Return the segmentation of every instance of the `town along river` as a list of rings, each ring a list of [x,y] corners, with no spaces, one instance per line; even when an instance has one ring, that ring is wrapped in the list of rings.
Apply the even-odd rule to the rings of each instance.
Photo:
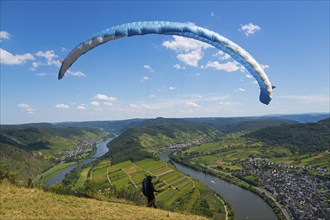
[[[193,169],[178,163],[172,161],[177,168],[186,174],[194,178],[199,180],[211,189],[223,197],[231,206],[235,213],[235,218],[241,220],[251,219],[256,220],[276,220],[277,216],[276,215],[267,203],[263,201],[260,197],[253,193],[247,190],[241,188],[235,185],[222,180],[216,177]],[[165,152],[160,154],[160,159],[163,161],[168,161],[170,152]]]
[[[109,151],[106,145],[112,140],[110,139],[107,140],[96,144],[96,149],[97,147],[96,153],[90,158],[85,159],[81,162],[77,164],[70,166],[66,169],[53,177],[45,183],[45,186],[48,186],[57,183],[61,183],[64,179],[66,174],[70,172],[75,168],[78,166],[84,165],[89,163],[96,159],[97,158],[102,156]]]

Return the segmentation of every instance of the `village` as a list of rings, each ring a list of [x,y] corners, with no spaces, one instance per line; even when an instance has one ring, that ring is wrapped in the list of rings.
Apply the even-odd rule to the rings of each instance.
[[[77,146],[70,150],[64,152],[64,154],[59,157],[58,160],[61,161],[68,161],[72,160],[81,159],[81,155],[89,153],[93,150],[93,148],[98,141],[95,139],[90,139],[92,140],[87,140],[83,142]]]
[[[235,172],[235,176],[242,177],[251,175],[257,177],[258,181],[257,185],[265,189],[272,194],[272,196],[280,202],[288,212],[290,212],[294,219],[327,219],[330,212],[330,203],[329,196],[330,182],[329,178],[319,175],[311,175],[307,173],[307,169],[312,169],[324,173],[325,171],[321,169],[307,168],[285,164],[275,164],[267,159],[255,158],[249,158],[241,164],[244,168],[244,170]]]

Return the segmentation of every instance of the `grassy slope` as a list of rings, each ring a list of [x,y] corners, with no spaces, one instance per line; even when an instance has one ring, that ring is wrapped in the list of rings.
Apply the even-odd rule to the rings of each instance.
[[[155,209],[125,204],[101,201],[90,199],[67,196],[44,192],[38,189],[33,189],[19,188],[4,182],[0,184],[1,191],[0,198],[0,219],[207,219],[199,216],[186,215]]]

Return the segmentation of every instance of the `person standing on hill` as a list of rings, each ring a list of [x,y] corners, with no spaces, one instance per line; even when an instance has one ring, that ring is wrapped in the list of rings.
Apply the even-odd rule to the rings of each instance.
[[[152,207],[157,208],[155,204],[155,197],[154,192],[159,192],[157,189],[156,191],[152,182],[152,177],[150,176],[148,176],[143,180],[142,185],[142,191],[143,195],[144,195],[148,198],[148,202],[147,207]]]

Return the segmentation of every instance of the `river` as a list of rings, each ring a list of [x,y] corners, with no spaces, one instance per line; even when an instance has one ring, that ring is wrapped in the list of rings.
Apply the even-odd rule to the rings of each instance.
[[[92,158],[85,159],[81,162],[77,164],[70,166],[65,170],[59,173],[53,177],[45,183],[45,186],[48,186],[57,183],[61,183],[64,179],[66,174],[70,172],[75,168],[78,166],[84,165],[89,163],[98,158],[102,156],[108,152],[107,143],[108,143],[113,139],[108,139],[106,140],[101,142],[97,144],[96,145],[97,150],[96,151]]]
[[[235,213],[235,218],[239,220],[253,219],[254,220],[276,220],[277,216],[276,215],[267,203],[263,201],[260,197],[253,193],[247,190],[241,188],[235,185],[222,180],[214,176],[201,172],[180,164],[172,161],[177,168],[186,174],[202,182],[211,189],[223,197],[225,201],[230,204]],[[170,152],[165,152],[159,155],[162,161],[168,161]]]

